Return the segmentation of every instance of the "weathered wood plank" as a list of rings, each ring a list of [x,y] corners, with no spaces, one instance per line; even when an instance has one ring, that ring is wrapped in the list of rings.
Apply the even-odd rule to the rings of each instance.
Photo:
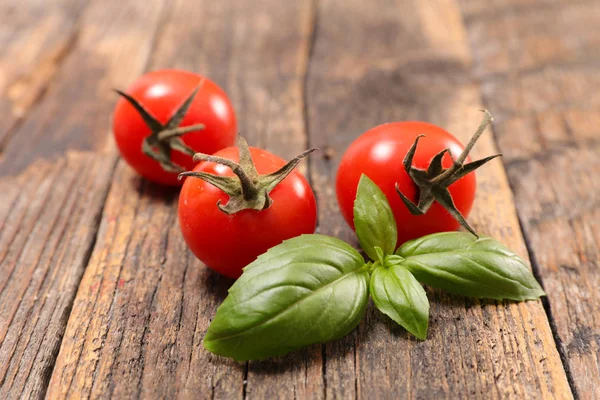
[[[49,398],[86,396],[97,397],[153,397],[218,398],[288,396],[323,392],[320,356],[320,348],[296,353],[284,374],[265,374],[265,364],[239,364],[212,355],[202,348],[201,342],[209,323],[231,282],[207,269],[188,252],[179,231],[176,207],[176,191],[141,182],[123,163],[119,163],[105,207],[95,248],[77,294],[48,392]],[[291,157],[306,148],[303,117],[302,86],[307,61],[311,23],[311,4],[302,1],[297,4],[272,0],[242,3],[232,0],[172,3],[149,68],[176,67],[189,69],[210,76],[228,92],[237,111],[240,130],[251,144],[260,145],[284,157]]]
[[[40,26],[32,19],[28,23],[35,27],[30,35],[21,37],[33,47],[15,58],[25,63],[22,70],[3,69],[3,77],[19,78],[18,72],[24,73],[18,91],[15,86],[2,96],[18,104],[32,93],[43,91],[48,95],[38,101],[25,101],[26,117],[15,125],[5,144],[0,165],[0,398],[39,397],[44,395],[65,327],[73,299],[93,246],[101,212],[108,189],[116,158],[114,150],[106,146],[108,118],[114,99],[106,89],[106,84],[122,85],[143,69],[151,46],[148,40],[156,29],[159,13],[156,8],[147,9],[128,1],[119,2],[118,7],[107,7],[103,0],[87,5],[81,16],[81,30],[74,29],[75,19],[67,17],[78,8],[73,2],[62,2],[49,6],[47,1],[28,9],[29,4],[14,5],[17,14],[40,16]],[[58,62],[52,54],[64,47],[70,48],[68,56]],[[64,20],[64,37],[60,31],[60,23]],[[13,99],[10,93],[17,93]]]
[[[78,24],[79,16],[87,1],[71,0],[59,0],[55,2],[6,0],[0,4],[0,13],[2,20],[0,27],[0,45],[2,49],[0,56],[0,116],[2,123],[0,130],[0,153],[5,146],[28,111],[43,94],[48,84],[59,68],[62,62],[72,49],[78,38]]]
[[[600,183],[597,177],[600,172],[600,58],[597,29],[600,18],[600,2],[557,1],[551,8],[540,9],[533,7],[524,12],[495,15],[493,7],[485,19],[472,10],[489,2],[470,1],[465,3],[469,35],[475,58],[475,69],[483,82],[483,102],[499,117],[495,127],[499,149],[504,153],[509,180],[513,189],[519,215],[537,271],[548,293],[547,307],[554,325],[557,340],[571,376],[573,387],[580,398],[596,398],[600,392],[600,275],[597,270],[600,263]],[[497,1],[498,7],[510,2]],[[495,75],[487,74],[494,67]]]
[[[320,202],[322,232],[348,238],[354,238],[338,211],[333,191],[336,168],[342,152],[350,142],[365,130],[383,122],[411,119],[427,120],[445,127],[465,141],[472,133],[482,115],[475,110],[481,107],[480,88],[471,78],[470,52],[457,3],[450,1],[406,2],[325,0],[320,3],[314,56],[311,60],[307,95],[310,145],[332,149],[333,158],[311,159],[311,171]],[[370,306],[366,319],[355,333],[346,339],[326,346],[326,391],[328,397],[397,398],[570,398],[571,393],[541,302],[514,303],[478,302],[431,291],[431,323],[427,342],[418,342]],[[500,162],[495,162],[478,171],[479,191],[471,220],[477,229],[496,237],[526,258],[527,254],[504,171]],[[491,133],[487,133],[475,148],[474,157],[492,154],[496,151]]]

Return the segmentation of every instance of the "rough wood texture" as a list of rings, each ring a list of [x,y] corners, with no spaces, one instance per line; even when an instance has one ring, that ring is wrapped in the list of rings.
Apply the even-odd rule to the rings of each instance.
[[[370,1],[368,8],[363,1],[326,0],[320,3],[314,53],[309,70],[308,93],[310,145],[334,149],[335,155],[332,159],[312,159],[312,172],[320,203],[322,232],[348,238],[352,237],[337,209],[333,188],[336,166],[343,149],[364,130],[387,121],[414,119],[427,120],[443,126],[464,140],[472,134],[482,115],[475,110],[481,107],[479,87],[469,79],[470,53],[459,10],[452,1],[404,2]],[[327,345],[325,371],[327,397],[490,398],[570,398],[571,392],[541,302],[503,303],[470,301],[431,291],[431,323],[427,342],[418,342],[371,307],[358,331],[342,341]],[[496,237],[525,257],[526,252],[503,168],[498,160],[478,171],[479,191],[471,221],[481,231]],[[487,133],[475,148],[474,157],[492,154],[496,151],[491,133]]]
[[[55,76],[63,61],[69,54],[78,38],[78,27],[79,15],[86,2],[74,0],[58,0],[50,3],[41,1],[31,2],[25,7],[20,0],[5,0],[0,5],[0,13],[2,20],[0,27],[0,43],[2,50],[0,57],[0,93],[2,97],[0,104],[0,115],[2,122],[0,129],[0,153],[17,129],[29,110],[43,95],[51,79]]]
[[[31,55],[31,60],[17,58],[25,63],[22,71],[26,74],[15,103],[44,87],[48,69],[53,70],[52,79],[44,89],[47,96],[27,103],[28,115],[12,127],[16,130],[7,139],[0,165],[0,320],[0,398],[39,397],[45,393],[75,293],[92,249],[101,212],[116,158],[114,152],[102,152],[107,136],[107,120],[114,98],[106,89],[107,82],[122,85],[141,71],[150,48],[146,37],[152,35],[157,20],[140,8],[120,1],[120,7],[107,8],[102,0],[87,7],[81,18],[84,27],[75,34],[68,17],[74,9],[72,4],[63,2],[49,8],[48,23],[44,18],[26,35],[35,50],[37,41],[41,41],[37,55]],[[71,46],[70,53],[52,65],[56,46]],[[129,40],[122,40],[124,28],[138,31],[129,35]],[[8,78],[20,78],[7,68]],[[65,21],[65,32],[61,30],[60,20]],[[126,66],[120,65],[123,59],[129,60]],[[17,93],[14,85],[8,92]],[[14,110],[14,105],[1,110]],[[31,12],[42,14],[43,9]],[[70,11],[61,12],[63,6]]]
[[[498,11],[504,9],[512,10],[510,2],[498,1],[490,8],[487,1],[472,1],[464,3],[477,74],[483,81],[483,102],[498,116],[495,128],[499,148],[505,155],[505,162],[517,205],[518,212],[538,274],[549,295],[547,305],[560,349],[565,359],[575,391],[581,398],[590,399],[600,395],[600,264],[600,180],[600,73],[598,69],[600,58],[597,30],[600,13],[600,2],[557,1],[546,7],[543,13],[533,7],[518,13]],[[486,16],[476,10],[485,3]]]

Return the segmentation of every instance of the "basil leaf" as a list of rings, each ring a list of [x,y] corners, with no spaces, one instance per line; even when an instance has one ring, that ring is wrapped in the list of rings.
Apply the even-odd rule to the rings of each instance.
[[[371,277],[370,286],[370,292],[373,300],[377,308],[419,339],[425,340],[427,333],[429,313],[429,303],[425,291],[421,285],[407,269],[399,265],[395,265],[388,268],[383,267],[379,267],[374,270]]]
[[[392,254],[396,248],[397,240],[397,228],[393,213],[386,197],[379,187],[366,175],[362,174],[358,185],[357,194],[354,204],[354,220],[355,230],[362,248],[369,257],[373,260],[378,260],[374,247],[379,246],[385,254]]]
[[[476,237],[466,232],[446,232],[429,235],[407,242],[398,249],[396,254],[404,258],[401,265],[409,269],[418,280],[429,285],[462,295],[481,298],[521,300],[536,299],[546,294],[545,293],[525,263],[520,257],[497,241],[489,237]]]
[[[364,313],[368,299],[368,272],[363,258],[353,247],[338,239],[321,235],[303,235],[284,242],[266,252],[245,268],[242,275],[229,290],[229,294],[217,311],[204,339],[204,347],[215,354],[230,357],[240,361],[262,359],[273,356],[278,356],[308,345],[341,338],[357,326]]]

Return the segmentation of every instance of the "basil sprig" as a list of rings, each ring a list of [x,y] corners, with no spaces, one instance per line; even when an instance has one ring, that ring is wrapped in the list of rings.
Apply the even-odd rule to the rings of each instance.
[[[429,303],[424,290],[420,284],[402,264],[402,259],[397,255],[393,255],[397,244],[397,227],[393,213],[385,195],[377,185],[363,173],[358,184],[357,195],[354,206],[354,221],[357,235],[362,248],[369,257],[376,262],[371,267],[370,293],[377,308],[419,339],[425,339],[427,331],[429,314]]]
[[[447,232],[430,235],[405,243],[397,249],[397,227],[392,211],[383,192],[364,174],[360,179],[354,210],[356,232],[362,248],[370,259],[366,261],[353,247],[338,239],[322,235],[304,235],[288,240],[266,252],[245,268],[242,275],[229,290],[228,296],[218,309],[204,339],[204,347],[214,353],[241,361],[262,359],[281,355],[305,346],[341,338],[357,326],[364,313],[370,294],[376,307],[419,339],[426,339],[429,314],[429,302],[421,283],[466,296],[500,299],[522,300],[535,299],[545,294],[522,259],[490,237],[477,238],[469,233]]]

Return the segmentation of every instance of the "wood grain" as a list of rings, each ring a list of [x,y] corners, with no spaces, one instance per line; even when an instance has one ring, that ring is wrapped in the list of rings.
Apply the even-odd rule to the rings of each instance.
[[[103,214],[97,242],[77,294],[48,392],[50,398],[89,396],[93,397],[240,398],[245,395],[254,398],[322,393],[320,350],[296,353],[286,373],[266,373],[264,364],[243,365],[209,354],[200,343],[217,306],[222,302],[231,282],[207,269],[189,253],[179,231],[176,208],[177,192],[143,182],[122,163],[118,164]],[[311,25],[310,3],[292,4],[271,0],[243,4],[232,0],[220,2],[195,2],[183,1],[171,4],[149,68],[176,67],[200,72],[212,78],[224,88],[230,96],[238,113],[240,130],[252,145],[260,145],[288,159],[306,148],[303,115],[302,91]]]
[[[26,101],[27,115],[16,125],[7,142],[0,163],[0,344],[0,398],[41,397],[45,393],[73,300],[94,243],[98,222],[109,185],[116,158],[115,152],[106,147],[107,120],[114,98],[107,90],[107,83],[122,85],[142,70],[150,48],[149,44],[139,45],[140,38],[152,36],[157,24],[157,12],[148,12],[128,2],[120,2],[119,7],[105,8],[103,0],[87,5],[80,18],[83,27],[75,33],[77,40],[68,37],[74,32],[68,16],[77,9],[72,3],[60,2],[48,8],[49,13],[36,25],[21,40],[28,39],[32,45],[31,55],[27,50],[16,58],[26,64],[21,71],[32,78],[21,81],[24,87],[15,92],[15,86],[6,90],[12,93],[23,92],[16,97],[16,104],[36,91],[44,90],[47,95],[35,101]],[[56,47],[72,47],[60,61],[53,56]],[[17,71],[2,68],[8,78],[18,78]],[[29,11],[36,15],[45,15],[41,4]],[[129,40],[122,40],[123,33],[132,30]],[[61,31],[59,22],[64,19],[65,32]],[[127,66],[121,65],[124,58],[128,60]],[[59,64],[53,66],[49,59]]]
[[[465,4],[464,12],[468,17],[469,36],[475,57],[475,69],[483,83],[483,102],[499,117],[495,126],[499,148],[503,152],[519,215],[537,271],[548,294],[547,308],[553,322],[557,341],[569,372],[575,392],[583,399],[597,398],[600,393],[600,276],[598,269],[600,262],[600,183],[597,178],[600,170],[600,80],[597,26],[600,15],[600,3],[557,1],[543,13],[534,8],[518,13],[497,14],[493,8],[484,20],[474,9],[485,2],[472,1]],[[497,7],[507,7],[509,2],[498,1]],[[493,67],[495,74],[487,74]]]
[[[79,30],[78,23],[81,12],[87,1],[67,0],[59,0],[51,2],[31,1],[25,7],[22,1],[14,0],[5,0],[0,5],[0,13],[2,20],[0,27],[0,43],[2,50],[0,57],[0,92],[2,100],[0,104],[0,116],[2,123],[0,130],[0,154],[29,110],[42,97],[50,82],[60,68],[64,59],[68,56],[77,40]]]
[[[471,56],[459,9],[453,1],[405,2],[371,2],[327,0],[320,3],[314,55],[311,60],[307,94],[310,142],[312,146],[333,149],[335,156],[329,159],[312,159],[311,170],[320,201],[321,229],[324,233],[355,239],[338,212],[333,191],[336,167],[344,148],[365,129],[388,121],[417,119],[429,121],[445,127],[466,142],[481,118],[480,88],[471,78]],[[513,303],[478,302],[431,291],[431,323],[427,341],[419,342],[371,307],[357,332],[342,341],[326,345],[326,397],[395,398],[570,398],[571,392],[541,302]],[[526,258],[527,252],[521,235],[505,173],[500,162],[496,161],[478,171],[479,189],[474,211],[470,219],[478,230],[494,236]],[[491,133],[487,133],[475,147],[474,158],[496,153]]]

